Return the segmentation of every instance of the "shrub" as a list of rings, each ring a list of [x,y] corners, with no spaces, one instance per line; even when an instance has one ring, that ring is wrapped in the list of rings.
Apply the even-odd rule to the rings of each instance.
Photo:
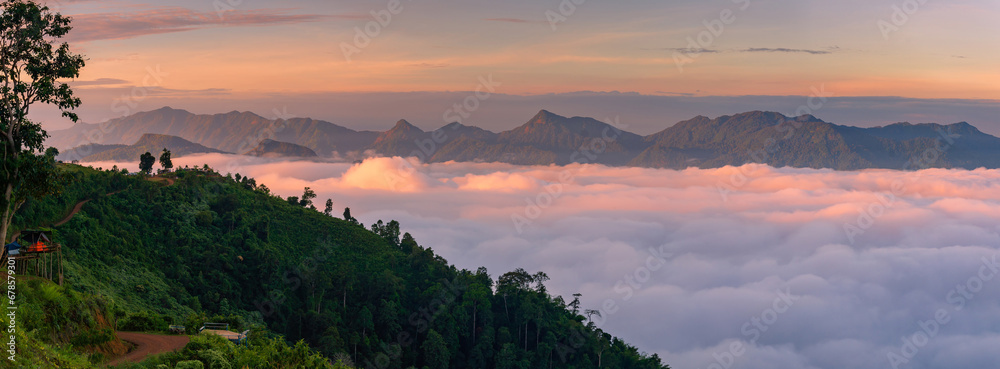
[[[169,325],[163,316],[154,313],[144,312],[138,312],[140,313],[129,314],[123,319],[119,321],[119,329],[126,331],[162,331]]]
[[[175,369],[204,369],[204,365],[202,362],[195,360],[191,360],[187,361],[181,361],[176,364]]]

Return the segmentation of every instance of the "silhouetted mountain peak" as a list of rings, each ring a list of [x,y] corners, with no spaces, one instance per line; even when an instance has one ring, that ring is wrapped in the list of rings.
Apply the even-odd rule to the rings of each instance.
[[[405,132],[407,133],[412,132],[423,133],[424,131],[408,122],[407,120],[401,118],[389,132]]]
[[[140,112],[135,114],[137,116],[161,116],[165,117],[170,116],[188,116],[193,114],[186,110],[181,109],[177,109],[167,106],[165,106],[158,109],[144,112]],[[119,118],[118,120],[128,118],[127,117],[123,118]]]
[[[467,126],[462,124],[458,122],[452,122],[440,128],[439,130],[458,130],[462,129],[471,128],[471,126]]]
[[[820,123],[824,123],[826,122],[810,114],[805,114],[797,117],[795,117],[795,121],[804,123],[809,122]]]
[[[142,146],[143,145],[157,144],[170,141],[191,144],[191,142],[183,138],[171,135],[158,134],[146,133],[141,136],[134,145]]]
[[[963,132],[974,133],[983,133],[979,129],[972,125],[967,122],[961,122],[955,123],[945,126],[947,129],[952,130]]]
[[[178,109],[173,108],[169,106],[165,106],[158,109],[149,112],[187,112],[186,110]]]
[[[566,119],[565,117],[555,114],[547,110],[541,109],[528,123],[535,124],[543,124],[552,123],[558,120]]]

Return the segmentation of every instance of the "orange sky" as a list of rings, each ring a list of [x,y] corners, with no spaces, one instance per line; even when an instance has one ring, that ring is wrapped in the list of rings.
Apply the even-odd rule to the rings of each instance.
[[[833,4],[794,1],[752,2],[743,10],[741,0],[706,2],[643,2],[617,3],[585,2],[554,27],[546,20],[559,5],[522,1],[473,6],[447,1],[419,3],[403,2],[385,26],[375,25],[372,13],[387,15],[387,2],[348,2],[288,1],[273,9],[247,3],[220,13],[208,1],[64,1],[58,9],[76,17],[76,27],[69,40],[91,59],[81,80],[116,79],[122,84],[141,85],[148,67],[158,66],[167,74],[159,86],[177,90],[225,89],[237,93],[348,91],[441,91],[474,89],[478,76],[490,73],[505,76],[506,93],[533,94],[581,91],[631,91],[647,94],[679,93],[701,95],[797,95],[820,83],[841,96],[897,96],[927,98],[1000,99],[998,3],[994,1],[927,2],[901,22],[893,22],[893,1],[846,1]],[[367,26],[379,33],[365,45],[353,42],[357,31]],[[688,39],[710,41],[694,44],[707,51],[691,58]],[[358,47],[348,61],[343,50]],[[675,58],[690,60],[679,70]]]

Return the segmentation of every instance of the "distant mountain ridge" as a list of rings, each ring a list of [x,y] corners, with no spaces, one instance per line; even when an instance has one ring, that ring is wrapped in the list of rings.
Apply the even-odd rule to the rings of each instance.
[[[625,166],[683,169],[690,166],[709,168],[758,162],[777,167],[787,166],[852,170],[871,168],[910,169],[920,167],[969,168],[1000,168],[1000,138],[989,135],[964,122],[947,125],[898,123],[879,127],[863,128],[831,124],[811,115],[792,117],[773,112],[755,111],[714,118],[700,116],[677,123],[659,132],[644,136],[621,130],[610,124],[586,117],[565,117],[543,110],[522,125],[507,131],[496,133],[454,122],[432,131],[425,131],[405,120],[399,120],[393,128],[385,132],[357,131],[328,122],[304,118],[269,120],[247,111],[202,116],[166,107],[110,121],[101,126],[100,142],[80,147],[92,151],[84,160],[120,155],[126,145],[149,133],[176,136],[209,149],[255,155],[271,150],[278,156],[310,156],[306,149],[323,158],[354,160],[371,156],[416,156],[427,162],[501,162],[522,165],[561,165],[575,162]],[[86,141],[99,126],[81,124],[67,130],[53,131],[47,144],[64,150]]]
[[[265,157],[297,157],[301,158],[318,157],[315,152],[307,147],[299,145],[267,139],[264,139],[258,146],[243,154],[246,155]]]
[[[164,148],[171,150],[172,157],[177,157],[196,154],[213,153],[227,153],[223,151],[206,147],[175,136],[156,134],[143,134],[133,145],[106,145],[94,144],[81,146],[66,153],[61,153],[57,158],[61,160],[102,161],[138,161],[139,156],[146,152],[150,152],[157,158]]]

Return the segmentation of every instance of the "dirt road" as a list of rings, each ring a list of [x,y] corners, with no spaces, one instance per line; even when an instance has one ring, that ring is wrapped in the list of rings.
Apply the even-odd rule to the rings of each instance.
[[[68,216],[58,222],[53,224],[52,226],[55,227],[61,226],[71,220],[75,214],[76,214],[81,210],[83,206],[91,200],[89,199],[80,202],[76,204]]]
[[[116,332],[120,339],[135,344],[136,348],[124,356],[112,360],[108,365],[112,366],[127,362],[137,362],[141,361],[148,356],[178,350],[184,347],[190,340],[189,336],[162,335],[128,332]]]

